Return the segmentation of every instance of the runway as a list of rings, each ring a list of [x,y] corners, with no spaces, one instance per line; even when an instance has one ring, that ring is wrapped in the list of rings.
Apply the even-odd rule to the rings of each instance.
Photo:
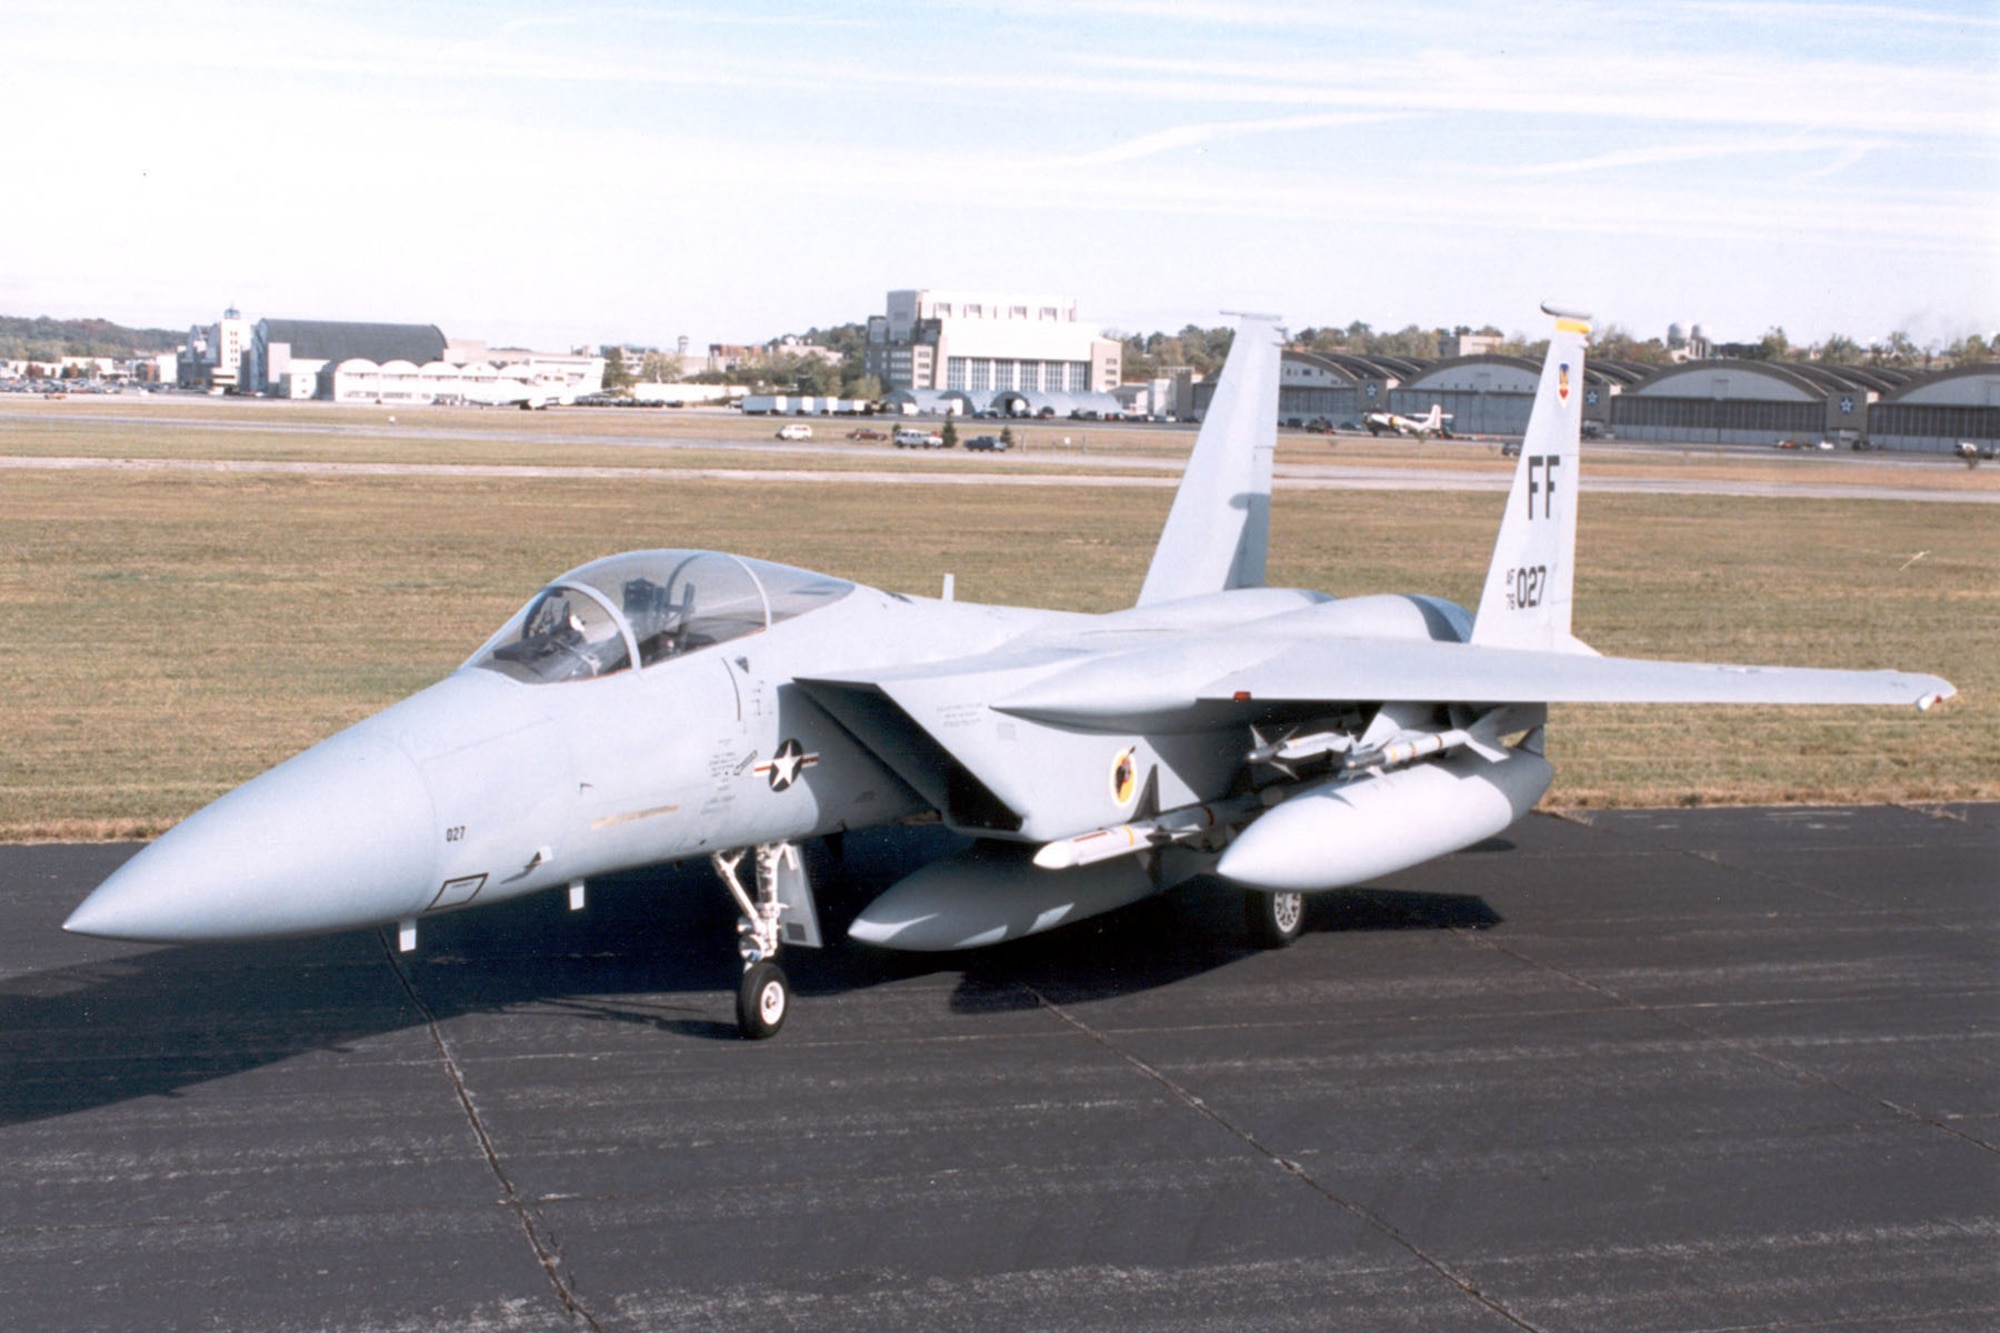
[[[1175,460],[1094,456],[1035,456],[1036,467],[1052,462],[1066,471],[1015,471],[876,468],[835,469],[728,467],[623,467],[571,464],[492,464],[140,458],[0,455],[0,471],[112,471],[165,474],[434,478],[494,480],[602,480],[683,484],[690,480],[813,485],[1124,488],[1172,489],[1180,484]],[[1723,478],[1600,476],[1588,482],[1593,493],[1971,504],[2000,504],[2000,491],[1851,484],[1781,483]],[[1505,492],[1511,484],[1511,474],[1450,469],[1286,463],[1275,466],[1273,484],[1279,491],[1336,491]],[[734,452],[762,452],[761,448],[737,445]],[[1110,471],[1082,472],[1082,466]]]
[[[0,847],[0,1323],[26,1329],[494,1330],[803,1327],[1506,1330],[1992,1329],[2000,1317],[2000,805],[1935,808],[1631,811],[1529,819],[1500,839],[1361,891],[1316,898],[1308,936],[1288,951],[1249,950],[1233,895],[1201,885],[1065,931],[979,955],[909,958],[850,947],[786,955],[798,995],[785,1032],[757,1045],[733,1038],[733,913],[703,867],[594,883],[586,912],[568,913],[560,894],[426,922],[419,951],[399,958],[373,933],[244,947],[144,949],[69,938],[58,922],[132,847]],[[938,849],[934,830],[852,837],[829,917],[841,924],[896,867]]]

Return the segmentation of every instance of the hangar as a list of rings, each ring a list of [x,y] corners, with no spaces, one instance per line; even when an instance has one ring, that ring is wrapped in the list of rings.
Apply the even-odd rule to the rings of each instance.
[[[1892,367],[1733,359],[1698,360],[1670,366],[1587,358],[1584,381],[1584,429],[1636,440],[1765,445],[1787,438],[1869,443],[1887,449],[1955,453],[1959,442],[2000,443],[2000,362],[1928,373]],[[1281,424],[1354,421],[1367,412],[1385,410],[1420,417],[1435,403],[1450,416],[1455,433],[1516,435],[1525,431],[1540,365],[1516,356],[1485,354],[1436,361],[1294,350],[1284,353],[1279,404]],[[1212,382],[1194,385],[1195,414],[1204,413],[1215,388]]]
[[[1312,352],[1288,349],[1282,358],[1279,415],[1281,422],[1341,421],[1358,419],[1365,412],[1382,410],[1389,401],[1391,392],[1430,363],[1406,358],[1339,353]],[[1212,382],[1195,385],[1194,402],[1197,415],[1205,412],[1214,391]]]
[[[1833,367],[1810,363],[1723,359],[1696,361],[1663,368],[1618,397],[1611,420],[1619,438],[1729,444],[1769,444],[1785,438],[1827,437],[1848,443],[1865,435],[1869,405],[1909,380],[1909,372],[1883,368]]]
[[[1541,371],[1540,361],[1499,354],[1481,354],[1434,362],[1388,394],[1388,410],[1410,416],[1422,416],[1436,403],[1450,420],[1454,433],[1516,435],[1525,432]],[[1587,429],[1607,430],[1615,398],[1655,368],[1616,361],[1586,362],[1583,380],[1583,420]]]
[[[412,377],[416,367],[443,361],[447,339],[435,325],[419,325],[266,318],[254,324],[246,353],[247,368],[246,389],[277,397],[310,398],[315,395],[321,370],[355,358],[375,362],[379,366],[397,362],[410,363]]]
[[[1282,424],[1357,421],[1366,413],[1384,410],[1421,417],[1434,402],[1453,417],[1455,432],[1469,434],[1518,434],[1525,430],[1541,365],[1525,358],[1489,353],[1436,361],[1413,358],[1291,350],[1283,354],[1279,415]],[[1611,401],[1654,368],[1621,362],[1586,363],[1584,419],[1603,429],[1609,422]],[[1214,386],[1196,385],[1196,411],[1205,411]]]
[[[1919,376],[1884,396],[1868,409],[1867,434],[1876,447],[1920,451],[1955,452],[1960,440],[1987,444],[2000,442],[2000,363],[1986,363]]]

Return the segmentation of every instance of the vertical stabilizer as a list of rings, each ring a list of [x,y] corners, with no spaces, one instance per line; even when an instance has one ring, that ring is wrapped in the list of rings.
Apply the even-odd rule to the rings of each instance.
[[[1586,339],[1591,329],[1585,317],[1543,307],[1557,318],[1470,640],[1482,646],[1590,652],[1571,635],[1571,620]]]
[[[1265,574],[1273,452],[1275,445],[1282,338],[1276,316],[1243,316],[1136,604],[1144,605],[1239,588],[1262,586]]]

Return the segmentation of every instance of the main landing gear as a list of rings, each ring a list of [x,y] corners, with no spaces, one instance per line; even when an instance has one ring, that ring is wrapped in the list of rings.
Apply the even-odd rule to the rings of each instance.
[[[785,972],[775,963],[767,960],[754,962],[746,969],[737,995],[737,1017],[740,1034],[747,1039],[758,1040],[774,1036],[782,1026],[789,1007],[789,990]]]
[[[1246,924],[1252,943],[1261,948],[1279,948],[1291,945],[1299,936],[1304,926],[1305,894],[1295,891],[1267,892],[1252,890],[1244,894]]]
[[[787,841],[711,854],[711,864],[741,910],[738,949],[746,967],[736,996],[739,1033],[748,1040],[772,1038],[781,1029],[790,1008],[789,986],[785,973],[774,960],[783,941],[818,948],[821,942],[808,880],[798,846]],[[753,859],[755,898],[742,884],[738,871],[746,857]]]

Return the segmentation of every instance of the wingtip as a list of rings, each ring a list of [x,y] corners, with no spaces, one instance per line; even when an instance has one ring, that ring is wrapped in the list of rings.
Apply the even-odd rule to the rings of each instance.
[[[1936,688],[1925,693],[1916,700],[1916,708],[1921,713],[1927,713],[1938,704],[1956,696],[1957,691],[1950,683],[1942,680],[1935,680]]]

